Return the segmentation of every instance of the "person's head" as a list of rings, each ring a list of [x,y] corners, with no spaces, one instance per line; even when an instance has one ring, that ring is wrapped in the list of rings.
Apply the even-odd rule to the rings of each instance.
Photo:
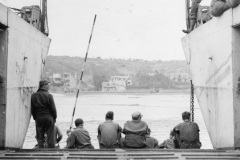
[[[108,111],[106,114],[106,115],[105,119],[108,120],[113,120],[114,118],[114,113],[112,111]]]
[[[132,114],[132,120],[141,120],[141,119],[143,115],[138,111],[133,113]]]
[[[172,129],[170,132],[170,139],[174,138],[174,131]]]
[[[49,90],[50,86],[50,82],[46,80],[41,80],[39,83],[39,88],[47,90]]]
[[[190,114],[191,116],[190,112],[186,111],[182,113],[182,119],[183,121],[188,120],[190,120]]]
[[[76,127],[81,126],[83,126],[84,122],[81,118],[79,118],[75,120],[75,125]]]

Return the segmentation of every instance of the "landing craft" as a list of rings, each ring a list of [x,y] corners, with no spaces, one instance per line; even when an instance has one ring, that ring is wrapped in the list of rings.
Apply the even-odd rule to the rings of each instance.
[[[239,65],[240,57],[240,45],[238,45],[240,40],[240,32],[238,27],[240,24],[240,6],[225,12],[222,16],[215,18],[203,25],[201,25],[181,40],[182,42],[187,61],[190,67],[195,93],[198,99],[211,140],[214,148],[233,149],[240,147],[240,121],[239,114],[240,110],[239,106],[240,102],[239,96],[240,76]],[[8,8],[0,4],[0,107],[0,117],[1,121],[0,132],[0,148],[22,148],[31,116],[30,111],[30,95],[37,90],[41,74],[50,45],[50,39],[45,35],[49,35],[45,30],[45,20],[41,21],[41,27],[35,23],[27,22],[23,19],[30,20],[26,18],[17,15]],[[239,156],[239,154],[222,153],[212,154],[207,153],[199,154],[161,153],[161,151],[149,152],[145,151],[141,158],[157,158],[162,157],[176,159],[182,156],[188,157],[199,155],[203,158],[203,155],[214,156],[229,156]],[[112,158],[126,158],[140,155],[135,153],[119,151],[117,153],[109,151],[96,156],[93,158],[103,158],[100,156],[109,156],[111,153]],[[57,154],[53,156],[65,158],[68,156],[74,158],[80,154],[75,154],[70,155],[65,153]],[[92,153],[85,153],[85,158],[90,155],[95,155]],[[45,1],[43,0],[44,5],[45,7]],[[174,151],[168,150],[172,152],[178,152]]]
[[[46,57],[48,53],[51,40],[46,36],[49,34],[47,24],[46,0],[42,0],[42,6],[41,11],[39,6],[35,6],[23,7],[22,10],[8,8],[0,3],[0,123],[0,148],[22,148],[28,128],[31,116],[30,103],[31,94],[35,92],[38,88],[38,84],[44,67]]]

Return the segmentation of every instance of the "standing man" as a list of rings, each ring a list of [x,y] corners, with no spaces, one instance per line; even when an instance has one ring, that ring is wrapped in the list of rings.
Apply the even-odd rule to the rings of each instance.
[[[46,133],[48,138],[47,139],[48,148],[54,148],[55,146],[55,137],[54,132],[55,128],[55,124],[57,116],[57,113],[53,97],[48,91],[50,87],[50,82],[45,80],[43,80],[39,82],[39,88],[37,92],[32,95],[31,100],[31,112],[36,125],[36,136],[38,143],[39,148],[43,148],[44,142],[44,133]]]
[[[193,122],[190,121],[190,112],[185,111],[185,112],[182,113],[182,120],[185,121],[179,124],[175,127],[174,128],[174,132],[176,132],[176,134],[179,134],[179,143],[180,149],[187,149],[196,148],[200,149],[201,145],[201,143],[199,137],[199,125],[198,127],[197,123]]]
[[[102,149],[106,149],[119,148],[119,144],[121,136],[122,129],[119,125],[119,124],[113,122],[114,117],[114,113],[112,111],[108,111],[106,114],[106,118],[105,116],[106,121],[98,126],[98,137],[97,137],[99,141],[99,148]]]
[[[182,30],[183,32],[188,34],[189,33],[193,30],[197,20],[197,15],[199,4],[200,4],[202,0],[190,0],[192,1],[190,15],[189,14],[190,22],[190,28],[187,30]]]
[[[123,140],[122,138],[123,147],[130,148],[143,148],[147,146],[146,141],[146,137],[148,129],[148,125],[144,121],[140,120],[142,119],[142,114],[139,112],[134,112],[132,115],[132,121],[127,121],[124,125],[123,133],[125,134],[125,138]]]
[[[75,124],[76,128],[74,131],[73,130],[67,140],[67,148],[71,148],[84,149],[94,149],[94,148],[91,143],[91,139],[89,134],[87,130],[83,128],[84,124],[83,120],[80,118],[79,118],[75,120]]]

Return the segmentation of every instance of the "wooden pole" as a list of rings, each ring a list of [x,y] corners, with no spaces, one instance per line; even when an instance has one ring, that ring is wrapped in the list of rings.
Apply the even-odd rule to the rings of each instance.
[[[75,113],[77,102],[78,97],[81,83],[82,83],[82,79],[84,71],[85,65],[87,58],[90,45],[93,31],[97,15],[95,15],[93,24],[91,34],[90,36],[88,45],[87,50],[84,61],[82,68],[82,70],[80,80],[78,87],[78,88],[75,101],[73,112],[72,117],[70,128],[71,130],[72,128],[73,120]]]

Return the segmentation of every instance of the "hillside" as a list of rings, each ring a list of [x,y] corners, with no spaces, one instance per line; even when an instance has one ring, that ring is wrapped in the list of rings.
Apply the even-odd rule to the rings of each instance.
[[[189,73],[188,67],[185,61],[145,61],[137,59],[131,59],[127,60],[119,59],[102,59],[100,57],[96,58],[88,58],[86,63],[84,72],[83,81],[88,85],[94,86],[96,90],[100,90],[103,81],[109,81],[111,76],[130,75],[134,84],[128,89],[144,89],[159,88],[168,89],[179,88],[179,84],[184,85],[188,84],[188,81],[187,81]],[[59,73],[61,74],[65,72],[71,73],[73,76],[76,72],[80,76],[84,58],[79,57],[59,56],[47,56],[46,63],[43,76],[47,77],[55,73]],[[186,79],[182,82],[177,82],[182,80],[176,80],[184,78]]]

